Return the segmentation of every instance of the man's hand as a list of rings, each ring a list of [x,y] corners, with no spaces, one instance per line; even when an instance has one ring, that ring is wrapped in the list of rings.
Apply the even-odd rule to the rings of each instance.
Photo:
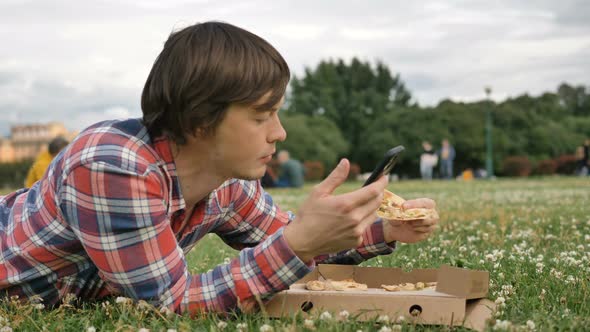
[[[304,261],[308,261],[321,254],[334,253],[339,251],[356,247],[362,243],[365,228],[373,223],[376,218],[375,212],[381,203],[383,192],[388,182],[386,177],[381,178],[372,184],[349,193],[338,195],[333,195],[333,191],[347,179],[350,166],[348,160],[343,159],[340,163],[324,181],[317,185],[300,208],[295,219],[286,228],[284,232],[285,239],[294,252]]]
[[[399,241],[406,243],[414,243],[424,240],[429,237],[436,228],[439,221],[438,212],[435,216],[427,219],[421,219],[405,221],[388,220],[386,219],[383,220],[385,242]],[[426,198],[418,198],[420,199],[408,200],[403,205],[403,209],[420,208],[435,209],[436,204],[433,200]]]

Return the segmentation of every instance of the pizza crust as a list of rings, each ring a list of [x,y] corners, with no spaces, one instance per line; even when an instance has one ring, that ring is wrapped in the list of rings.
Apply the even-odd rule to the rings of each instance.
[[[384,191],[382,202],[377,211],[378,216],[385,219],[403,221],[427,219],[439,217],[436,211],[437,210],[424,208],[402,209],[403,204],[406,200],[399,196],[385,189]]]
[[[381,287],[387,291],[393,292],[402,291],[412,291],[425,290],[429,289],[434,290],[436,287],[437,282],[418,282],[416,283],[404,283],[397,285],[388,285],[382,284]]]
[[[314,291],[325,291],[329,290],[344,291],[364,291],[368,289],[368,287],[366,284],[358,283],[351,279],[347,279],[338,281],[328,279],[324,281],[317,280],[313,280],[306,283],[306,289]]]

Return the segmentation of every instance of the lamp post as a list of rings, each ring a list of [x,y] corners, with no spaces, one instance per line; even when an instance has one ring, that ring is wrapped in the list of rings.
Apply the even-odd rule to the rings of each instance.
[[[487,86],[485,88],[486,97],[488,102],[486,106],[486,171],[488,179],[494,178],[493,167],[493,155],[492,132],[493,125],[492,123],[491,104],[490,97],[491,91],[491,87]]]

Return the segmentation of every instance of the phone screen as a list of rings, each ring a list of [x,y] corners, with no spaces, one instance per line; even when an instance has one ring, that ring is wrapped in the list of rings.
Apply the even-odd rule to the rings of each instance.
[[[383,158],[377,165],[373,171],[370,176],[365,182],[362,186],[366,186],[372,183],[378,179],[382,176],[386,175],[386,176],[390,174],[392,170],[396,163],[398,157],[401,152],[405,150],[405,149],[402,145],[394,147],[386,152]]]

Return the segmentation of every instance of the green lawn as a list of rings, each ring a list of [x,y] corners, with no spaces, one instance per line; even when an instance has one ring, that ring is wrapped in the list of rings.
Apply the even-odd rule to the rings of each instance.
[[[370,266],[402,267],[407,269],[439,266],[444,263],[489,271],[491,276],[491,291],[488,298],[502,302],[497,318],[501,325],[519,326],[524,329],[529,321],[536,326],[536,330],[582,330],[590,328],[590,186],[590,179],[570,178],[548,178],[542,179],[485,181],[481,182],[431,182],[407,181],[390,184],[390,189],[405,198],[430,197],[436,200],[441,218],[441,227],[430,239],[420,244],[400,245],[392,255],[373,259],[363,264]],[[83,331],[92,326],[98,330],[134,331],[144,328],[157,331],[217,330],[219,325],[227,330],[260,331],[307,330],[301,317],[278,320],[268,319],[259,314],[221,319],[213,316],[206,319],[194,319],[178,316],[166,317],[137,305],[121,305],[112,301],[96,305],[85,304],[81,308],[67,307],[51,311],[39,310],[30,305],[7,303],[0,307],[0,315],[9,321],[0,323],[13,329],[31,331],[44,330]],[[187,256],[192,272],[205,271],[237,254],[214,236],[208,236]],[[316,316],[307,321],[317,330],[342,331],[395,330],[400,327],[393,323],[345,321],[338,319],[338,313],[333,313],[331,320],[323,320]],[[310,191],[311,185],[299,190],[271,190],[274,199],[284,209],[296,209]],[[402,330],[445,330],[444,327],[401,325]],[[348,183],[339,190],[345,192],[359,187],[359,183]]]

